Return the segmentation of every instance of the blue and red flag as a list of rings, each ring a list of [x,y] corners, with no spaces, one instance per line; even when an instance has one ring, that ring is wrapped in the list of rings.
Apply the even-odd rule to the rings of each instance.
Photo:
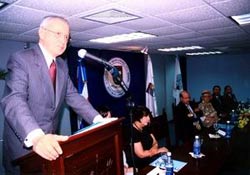
[[[82,95],[84,98],[88,100],[88,91],[87,82],[86,69],[84,65],[84,64],[81,59],[79,61],[78,59],[77,73],[78,93]],[[84,127],[84,123],[85,123],[83,119],[81,118],[83,117],[78,116],[78,129],[80,129]]]

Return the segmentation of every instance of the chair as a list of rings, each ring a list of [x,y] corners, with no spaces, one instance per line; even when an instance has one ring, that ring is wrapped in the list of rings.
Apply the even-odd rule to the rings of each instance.
[[[178,117],[176,115],[176,107],[175,103],[172,103],[173,120],[174,122],[174,131],[175,135],[174,133],[175,137],[175,146],[179,146],[181,141],[183,141],[182,138],[181,134],[181,130],[180,126],[181,127],[179,123]]]
[[[165,146],[169,147],[171,146],[169,130],[168,121],[166,113],[164,107],[162,113],[162,114],[158,116],[154,117],[151,118],[151,124],[152,132],[154,135],[157,141],[158,140],[165,139]]]

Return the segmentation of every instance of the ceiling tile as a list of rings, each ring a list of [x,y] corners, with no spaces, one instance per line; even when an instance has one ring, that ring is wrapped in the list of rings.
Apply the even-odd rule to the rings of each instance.
[[[249,0],[154,0],[94,0],[90,1],[84,0],[28,0],[19,0],[13,3],[16,0],[4,0],[12,3],[0,10],[0,39],[27,42],[36,42],[38,35],[37,33],[40,22],[45,16],[52,15],[59,15],[65,17],[69,22],[71,29],[71,44],[79,47],[116,50],[117,49],[125,49],[133,51],[137,48],[141,48],[148,46],[150,52],[158,52],[156,48],[163,47],[171,47],[184,46],[193,44],[206,46],[211,48],[218,47],[235,51],[241,49],[250,51],[250,25],[239,26],[229,18],[229,15],[241,14],[250,12],[250,5]],[[82,17],[110,9],[114,9],[139,16],[139,19],[118,23],[113,25],[109,25],[99,22],[83,19]],[[111,44],[92,43],[88,41],[95,38],[134,32],[134,30],[157,35],[157,37]]]
[[[119,26],[138,31],[151,29],[155,28],[159,28],[165,26],[169,26],[173,25],[169,23],[164,21],[165,20],[154,18],[156,17],[150,17],[146,18],[141,18],[125,22],[117,24],[114,26]],[[149,21],[151,22],[148,22]]]
[[[104,0],[91,0],[91,4],[89,0],[56,0],[50,1],[42,0],[20,0],[22,1],[18,1],[18,2],[16,5],[32,8],[39,10],[56,13],[66,16],[64,15],[69,15],[69,16],[86,11],[90,10],[97,7],[105,5],[111,2]]]
[[[144,14],[157,15],[159,14],[171,12],[183,9],[196,7],[201,6],[206,4],[201,0],[191,0],[193,1],[187,0],[177,0],[179,1],[171,0],[145,0],[134,0],[129,1],[121,1],[119,4],[126,7],[142,12],[146,13]]]
[[[45,16],[52,15],[52,13],[47,13],[42,11],[32,10],[34,9],[29,9],[17,6],[12,6],[8,8],[6,9],[8,10],[4,9],[3,11],[0,11],[0,16],[1,22],[15,23],[19,24],[30,25],[30,27],[37,27]]]
[[[212,19],[196,22],[188,23],[184,24],[180,24],[180,25],[189,29],[191,29],[197,31],[211,29],[217,28],[228,27],[235,26],[235,23],[230,20],[231,19],[225,18],[215,18],[217,19]]]
[[[134,32],[135,30],[126,29],[121,27],[109,25],[103,27],[101,27],[94,29],[84,31],[88,34],[91,34],[96,35],[101,37],[108,36],[116,35],[120,34],[124,34]]]
[[[238,28],[240,27],[235,26],[233,27],[228,27],[218,28],[206,30],[199,31],[199,33],[209,36],[212,36],[221,35],[235,33],[243,33],[242,29]]]
[[[208,6],[201,6],[199,7],[198,7],[187,9],[177,11],[169,13],[164,13],[166,14],[159,15],[159,17],[165,20],[174,24],[183,24],[188,23],[201,21],[213,19],[218,18],[224,17],[223,16],[212,8]]]
[[[30,29],[30,26],[26,25],[11,23],[1,22],[0,20],[0,24],[1,32],[12,33],[17,34],[22,33]]]
[[[229,0],[225,1],[220,1],[216,2],[216,1],[211,3],[212,6],[220,12],[224,14],[225,16],[229,16],[240,15],[250,13],[250,1],[248,0]]]
[[[190,30],[180,26],[174,25],[173,25],[168,27],[164,26],[166,27],[157,28],[149,30],[145,30],[146,32],[160,36],[169,35],[183,33],[187,33],[192,31]]]

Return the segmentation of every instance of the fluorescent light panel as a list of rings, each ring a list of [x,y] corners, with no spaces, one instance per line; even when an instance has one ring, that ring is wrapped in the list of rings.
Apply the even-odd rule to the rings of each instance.
[[[179,51],[192,50],[199,49],[203,49],[203,47],[199,46],[184,46],[186,47],[182,47],[168,48],[162,48],[157,50],[159,51],[170,52]]]
[[[185,54],[191,56],[204,55],[212,55],[217,54],[221,54],[224,52],[218,51],[212,51],[208,52],[197,52],[191,53],[187,53]]]
[[[235,16],[231,16],[232,19],[236,21],[239,25],[248,24],[250,23],[250,13],[248,14],[241,15]]]
[[[129,41],[134,40],[146,38],[150,38],[155,37],[157,36],[155,35],[139,32],[136,32],[128,34],[115,35],[113,36],[100,38],[88,40],[91,42],[104,43],[106,44],[115,43]]]

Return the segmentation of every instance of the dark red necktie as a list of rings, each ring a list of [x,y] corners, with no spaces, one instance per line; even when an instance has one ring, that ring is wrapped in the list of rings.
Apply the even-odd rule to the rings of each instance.
[[[51,80],[53,84],[54,89],[55,89],[56,77],[56,64],[54,60],[53,61],[50,66],[49,72],[50,74]]]

